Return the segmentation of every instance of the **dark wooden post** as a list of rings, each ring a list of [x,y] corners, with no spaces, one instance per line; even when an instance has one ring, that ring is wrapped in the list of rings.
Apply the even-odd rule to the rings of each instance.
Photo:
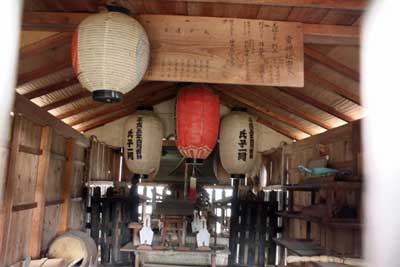
[[[231,210],[230,227],[229,248],[231,254],[229,257],[228,262],[228,266],[233,266],[234,264],[234,260],[236,257],[236,251],[237,239],[236,241],[237,235],[236,233],[237,229],[233,226],[237,225],[238,221],[238,214],[239,198],[238,193],[239,195],[239,184],[240,180],[238,179],[234,179],[233,182],[233,191],[231,203]]]
[[[278,209],[277,194],[275,191],[270,191],[272,192],[269,192],[269,221],[268,242],[268,257],[267,264],[271,265],[275,265],[276,257],[276,245],[273,239],[277,237],[278,224],[277,217],[276,213]]]

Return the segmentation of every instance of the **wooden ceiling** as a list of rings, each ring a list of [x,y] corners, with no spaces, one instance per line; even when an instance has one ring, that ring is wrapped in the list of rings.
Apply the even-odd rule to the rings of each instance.
[[[292,139],[302,139],[325,131],[362,117],[363,110],[360,104],[359,81],[359,22],[368,2],[361,0],[193,0],[180,1],[158,0],[122,0],[113,2],[128,8],[135,14],[152,14],[198,16],[225,17],[303,22],[305,34],[305,88],[267,87],[238,85],[208,84],[220,97],[222,103],[228,106],[240,105],[248,107],[249,111],[257,116],[259,122]],[[93,102],[88,91],[80,86],[72,71],[70,60],[70,50],[71,32],[87,14],[96,12],[106,2],[99,0],[26,0],[23,21],[22,47],[20,51],[20,59],[17,92],[79,131],[87,131],[133,113],[135,105],[144,104],[153,105],[175,97],[180,84],[171,82],[151,82],[145,81],[125,96],[123,102],[112,105]]]

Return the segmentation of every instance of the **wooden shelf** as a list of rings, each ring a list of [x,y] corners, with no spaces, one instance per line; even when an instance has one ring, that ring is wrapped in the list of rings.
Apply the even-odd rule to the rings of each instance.
[[[290,251],[297,255],[302,256],[313,256],[324,255],[325,253],[325,249],[318,245],[309,241],[296,240],[276,239],[272,239],[279,245],[285,247]]]
[[[265,190],[279,190],[302,191],[318,191],[321,189],[330,189],[353,190],[357,190],[361,189],[362,183],[359,181],[334,181],[327,179],[326,181],[317,177],[315,178],[311,178],[302,182],[297,184],[279,185],[269,185],[263,188]]]
[[[277,212],[276,214],[283,217],[287,218],[305,220],[303,221],[308,221],[321,224],[322,225],[333,228],[346,229],[359,229],[363,226],[362,225],[359,221],[352,219],[334,219],[322,220],[324,219],[318,217],[305,215],[300,212],[288,212],[284,211],[286,212]]]
[[[316,256],[329,254],[329,252],[326,252],[325,249],[318,245],[309,241],[297,240],[275,239],[273,239],[276,243],[277,244],[286,248],[291,252],[299,256]],[[312,264],[316,266],[323,267],[353,267],[345,264],[327,263],[313,262]]]
[[[289,212],[283,211],[285,212],[277,212],[276,214],[279,216],[287,218],[298,219],[302,220],[307,221],[318,223],[319,223],[323,220],[321,218],[312,216],[305,215],[300,212]]]

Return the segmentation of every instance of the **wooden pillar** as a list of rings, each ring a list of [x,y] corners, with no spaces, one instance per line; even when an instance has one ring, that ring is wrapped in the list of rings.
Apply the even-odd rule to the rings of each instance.
[[[5,266],[7,246],[11,220],[13,200],[15,183],[16,183],[15,174],[15,168],[18,151],[21,135],[21,118],[18,116],[16,116],[14,122],[13,129],[13,133],[9,159],[7,175],[5,187],[5,193],[4,200],[0,208],[1,209],[0,218],[0,266]]]
[[[39,157],[38,164],[38,168],[36,180],[35,195],[35,202],[37,203],[37,207],[33,209],[32,218],[31,228],[30,247],[30,254],[33,259],[40,257],[43,224],[45,209],[45,187],[48,174],[48,170],[49,166],[51,150],[52,134],[52,129],[49,127],[43,127],[41,134],[40,148],[42,153]]]
[[[60,217],[58,230],[58,234],[61,234],[68,230],[68,216],[71,198],[71,178],[73,174],[74,160],[75,140],[71,138],[67,140],[66,149],[66,159],[64,164],[63,185],[63,193],[62,197],[64,201],[61,207]]]

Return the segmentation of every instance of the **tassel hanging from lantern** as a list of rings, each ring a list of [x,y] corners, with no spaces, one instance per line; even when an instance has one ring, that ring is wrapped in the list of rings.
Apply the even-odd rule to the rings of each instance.
[[[143,77],[147,69],[149,61],[149,40],[143,27],[133,18],[125,14],[127,10],[116,7],[108,7],[110,11],[89,16],[80,23],[73,37],[71,53],[74,72],[77,76],[82,86],[92,92],[92,96],[95,101],[106,102],[117,102],[121,101],[123,94],[128,92],[137,86]]]
[[[161,155],[163,131],[162,121],[153,113],[153,107],[138,107],[137,112],[126,120],[124,130],[124,156],[126,164],[130,171],[134,173],[137,178],[148,178],[149,175],[154,176],[157,174],[159,168]]]
[[[176,104],[176,134],[177,136],[176,145],[181,154],[186,158],[186,162],[193,164],[201,164],[205,158],[209,156],[213,149],[217,141],[219,124],[219,97],[212,92],[212,91],[201,85],[197,85],[184,88],[179,91]]]

